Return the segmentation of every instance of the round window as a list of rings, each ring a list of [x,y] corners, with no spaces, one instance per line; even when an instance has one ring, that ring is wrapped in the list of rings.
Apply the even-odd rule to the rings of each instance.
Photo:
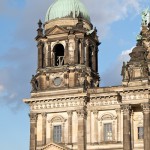
[[[61,84],[62,80],[60,77],[56,77],[54,80],[54,84],[55,86],[59,86]]]

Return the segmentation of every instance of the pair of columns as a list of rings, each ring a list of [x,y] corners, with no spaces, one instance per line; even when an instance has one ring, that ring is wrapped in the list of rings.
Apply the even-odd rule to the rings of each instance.
[[[86,150],[86,119],[86,114],[85,110],[77,110],[78,120],[78,150]],[[30,113],[30,144],[30,150],[36,150],[37,144],[37,124],[38,114],[34,113]],[[40,146],[42,146],[46,145],[46,121],[47,115],[46,113],[42,113],[42,142],[38,144],[40,144]],[[71,144],[72,142],[72,115],[73,111],[69,111],[67,112],[68,114],[68,144]],[[51,139],[53,138],[52,136],[53,130],[51,125],[51,137],[50,141],[54,141]],[[64,134],[64,123],[63,125],[63,129],[62,134]],[[61,142],[65,142],[63,137],[63,141]]]
[[[36,150],[37,144],[37,124],[38,114],[34,113],[30,113],[29,115],[30,119],[30,150]],[[41,145],[45,145],[46,143],[46,113],[42,113],[42,141]]]
[[[40,69],[46,67],[51,67],[52,63],[53,63],[51,59],[51,42],[47,42],[48,46],[48,51],[46,56],[44,48],[44,43],[43,42],[39,42],[37,46],[38,48],[38,69]]]
[[[131,106],[129,105],[122,105],[123,113],[123,150],[130,150],[132,149],[131,140],[131,125],[130,120]],[[150,104],[148,103],[143,103],[145,104],[141,104],[143,111],[143,115],[144,131],[144,150],[149,150],[150,148]]]
[[[78,131],[77,136],[78,134],[77,138],[78,138],[77,144],[78,142],[78,150],[86,150],[86,117],[87,115],[85,110],[83,109],[75,111],[77,112],[78,120]],[[72,135],[73,137],[72,132],[72,117],[73,111],[69,111],[67,112],[68,114],[68,144],[72,144]]]

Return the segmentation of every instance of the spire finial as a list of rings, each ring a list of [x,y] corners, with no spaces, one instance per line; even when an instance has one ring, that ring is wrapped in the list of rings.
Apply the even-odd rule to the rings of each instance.
[[[42,28],[42,22],[39,18],[39,20],[38,24],[39,28]]]

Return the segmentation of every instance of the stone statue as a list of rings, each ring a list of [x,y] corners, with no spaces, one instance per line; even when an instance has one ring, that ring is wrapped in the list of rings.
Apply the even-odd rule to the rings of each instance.
[[[147,9],[145,9],[142,13],[142,25],[147,26],[149,24],[150,20],[150,11],[148,7]]]
[[[137,34],[136,40],[138,41],[142,40],[142,36],[139,34],[138,36]]]
[[[127,67],[127,66],[124,61],[123,64],[121,74],[123,76],[123,80],[128,80],[129,78],[129,73]]]
[[[35,76],[33,74],[32,77],[31,81],[32,87],[32,91],[37,91],[38,89],[38,82]]]

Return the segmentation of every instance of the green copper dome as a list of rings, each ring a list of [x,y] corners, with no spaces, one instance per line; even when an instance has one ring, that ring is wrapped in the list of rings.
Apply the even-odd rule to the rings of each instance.
[[[90,18],[88,14],[87,10],[83,4],[80,0],[55,0],[54,2],[49,8],[46,15],[45,21],[47,22],[47,21],[59,18],[63,18],[68,17],[76,18],[80,15],[81,16],[86,20],[90,21]]]

